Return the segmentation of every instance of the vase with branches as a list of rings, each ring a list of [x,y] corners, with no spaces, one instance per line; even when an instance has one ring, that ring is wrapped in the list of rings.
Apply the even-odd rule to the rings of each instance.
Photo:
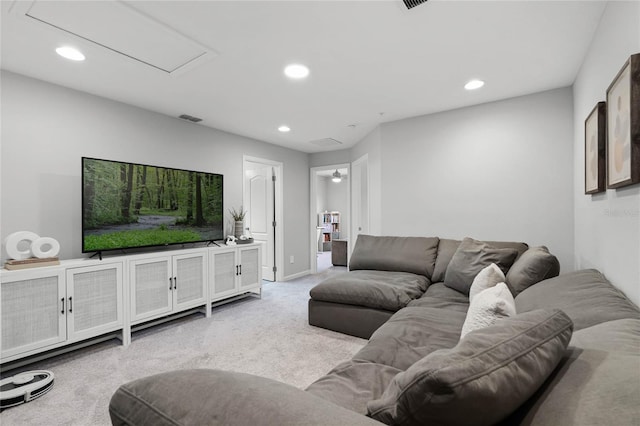
[[[231,216],[234,221],[234,235],[237,239],[244,234],[244,219],[246,215],[247,211],[246,212],[241,205],[239,211],[234,208],[230,209],[229,212]]]

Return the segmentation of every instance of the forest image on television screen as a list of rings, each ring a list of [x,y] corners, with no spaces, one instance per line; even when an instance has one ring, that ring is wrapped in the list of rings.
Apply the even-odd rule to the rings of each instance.
[[[223,238],[223,175],[89,158],[82,158],[83,252],[88,252],[219,240]]]

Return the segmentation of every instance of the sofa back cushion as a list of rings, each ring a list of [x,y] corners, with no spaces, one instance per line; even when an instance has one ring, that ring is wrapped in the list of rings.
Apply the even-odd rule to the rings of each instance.
[[[558,276],[560,271],[560,265],[557,257],[550,253],[545,246],[530,248],[522,254],[509,270],[506,277],[506,282],[510,289],[514,297],[532,285],[544,280]]]
[[[438,246],[437,256],[431,281],[434,283],[444,281],[447,268],[456,251],[461,242],[460,240],[446,239],[440,239]],[[490,245],[497,248],[511,248],[516,249],[518,253],[518,257],[528,249],[527,243],[517,242],[491,241],[485,241]]]
[[[469,295],[470,288],[475,277],[486,267],[493,263],[497,265],[505,274],[512,265],[518,255],[518,250],[511,248],[498,248],[486,243],[469,238],[465,238],[461,243],[450,261],[445,274],[444,282],[446,286],[454,289],[466,295]]]
[[[565,274],[541,282],[525,290],[515,298],[516,311],[520,313],[543,308],[556,308],[562,310],[573,320],[575,331],[608,321],[626,318],[640,318],[640,311],[624,294],[610,284],[608,280],[598,271],[594,269],[586,269]]]
[[[421,359],[391,381],[381,398],[368,402],[367,407],[369,416],[386,424],[420,425],[441,424],[461,424],[490,425],[502,420],[529,398],[540,387],[562,358],[572,334],[572,324],[569,318],[559,310],[539,310],[534,312],[503,319],[489,327],[471,332],[454,348],[438,350]]]
[[[349,266],[349,270],[371,270],[386,271],[409,272],[424,276],[430,279],[433,273],[437,253],[439,239],[435,237],[409,237],[375,236],[360,234],[357,239],[351,258]]]

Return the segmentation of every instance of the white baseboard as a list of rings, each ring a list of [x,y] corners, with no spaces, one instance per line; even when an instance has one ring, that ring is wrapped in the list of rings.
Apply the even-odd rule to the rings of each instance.
[[[283,281],[287,281],[303,277],[311,274],[311,269],[304,271],[291,275],[285,276],[283,279]]]

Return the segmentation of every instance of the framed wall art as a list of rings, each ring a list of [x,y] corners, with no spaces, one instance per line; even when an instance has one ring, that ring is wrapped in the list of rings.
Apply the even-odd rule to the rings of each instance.
[[[605,183],[606,177],[606,160],[605,156],[606,144],[606,102],[599,102],[590,113],[585,121],[585,194],[593,194],[605,191],[606,187]]]
[[[618,188],[640,182],[640,54],[634,54],[626,62],[609,87],[606,92],[607,128],[606,148],[607,188]]]

